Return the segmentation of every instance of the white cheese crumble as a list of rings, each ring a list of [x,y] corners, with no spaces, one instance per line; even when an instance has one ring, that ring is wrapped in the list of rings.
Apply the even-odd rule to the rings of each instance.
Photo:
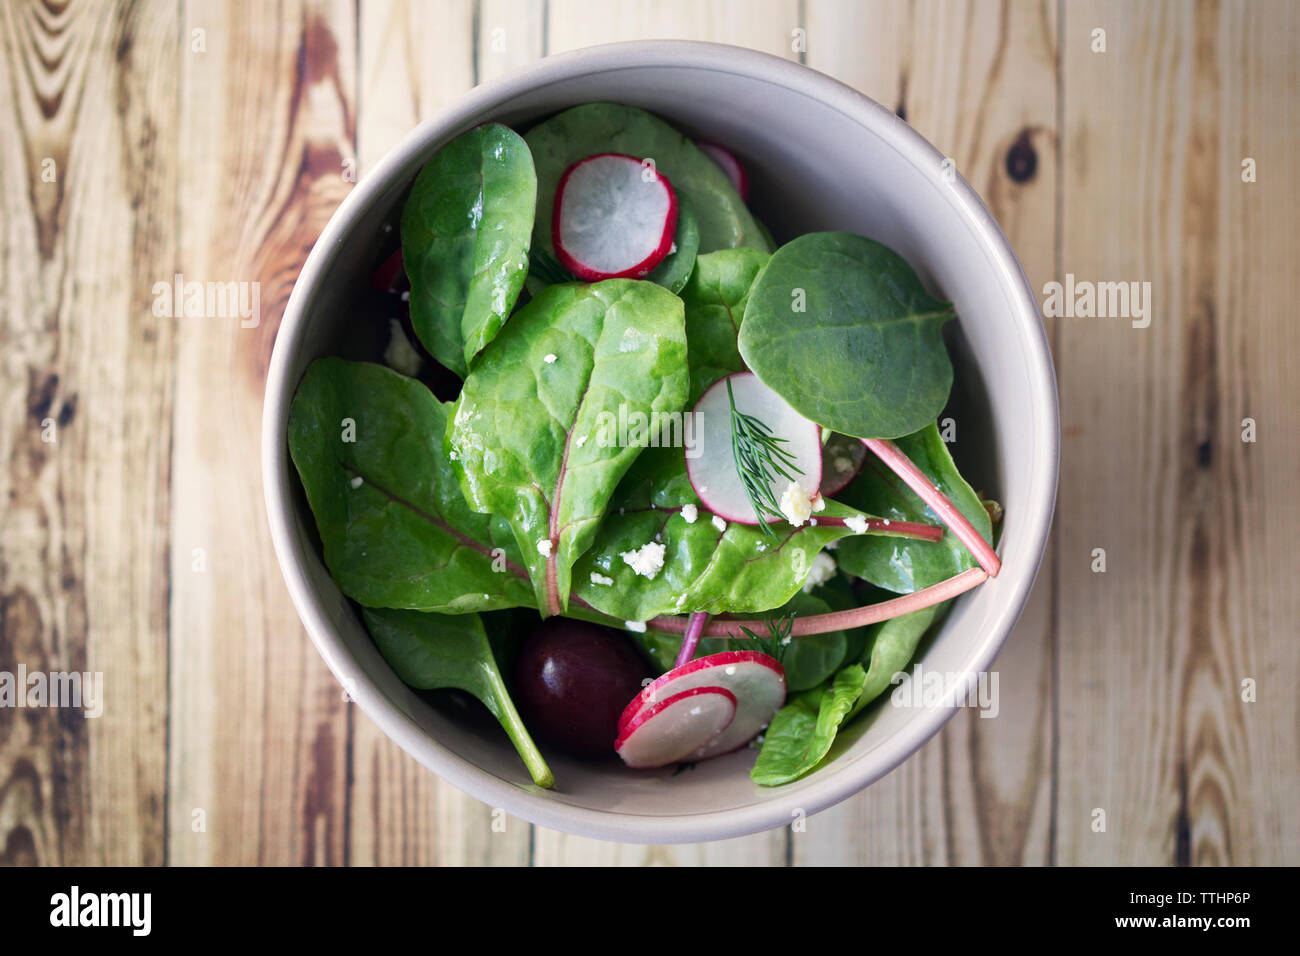
[[[601,574],[597,572],[592,572],[590,575],[591,582],[596,585],[607,586],[611,586],[614,582],[613,578]]]
[[[868,528],[868,523],[866,517],[860,515],[856,515],[844,519],[845,526],[857,534],[862,534],[866,532]]]
[[[809,573],[803,584],[803,589],[805,593],[811,592],[813,588],[822,584],[833,577],[837,567],[834,559],[824,552],[819,552],[814,558],[809,569]]]
[[[549,539],[542,539],[537,542],[537,551],[544,556],[550,556],[552,552],[553,542]]]
[[[544,362],[547,364],[553,364],[557,361],[558,357],[555,353],[549,353],[544,356]]]
[[[689,524],[695,523],[698,517],[698,510],[696,505],[692,504],[687,504],[681,507],[681,515],[684,521]]]
[[[364,481],[363,477],[359,475],[350,480],[350,487],[354,489],[360,488]]]
[[[653,541],[643,545],[640,549],[621,553],[622,560],[636,573],[652,580],[664,566],[665,546],[661,543]]]
[[[767,545],[761,541],[756,544],[756,550],[760,552],[765,552],[767,549]]]
[[[803,525],[811,516],[813,509],[812,501],[809,497],[797,483],[792,481],[783,493],[779,503],[780,510],[790,524],[796,527]]]
[[[826,504],[825,498],[819,492],[814,494],[811,500],[812,504],[812,509],[815,513],[819,513],[825,510]]]
[[[727,527],[726,521],[718,515],[713,515],[711,521],[714,527],[720,532],[725,532]]]
[[[421,357],[412,345],[406,335],[399,320],[392,318],[390,322],[390,338],[383,354],[384,363],[401,374],[411,377],[418,375],[422,362]]]
[[[589,437],[584,435],[579,438],[576,443],[576,447],[581,448],[585,444]]]
[[[626,629],[638,633],[646,633],[646,622],[632,621],[625,621],[624,624]]]

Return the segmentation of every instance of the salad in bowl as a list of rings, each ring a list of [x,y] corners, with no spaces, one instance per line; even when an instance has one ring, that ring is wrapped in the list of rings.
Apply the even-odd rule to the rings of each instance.
[[[323,356],[307,367],[288,412],[289,452],[315,522],[324,563],[394,672],[412,689],[469,693],[500,723],[538,787],[564,786],[549,769],[548,751],[611,764],[630,774],[694,764],[750,747],[755,784],[776,787],[816,772],[840,731],[888,689],[953,599],[1000,572],[995,543],[1002,512],[959,474],[938,423],[954,382],[942,332],[954,308],[930,295],[906,259],[872,238],[841,231],[805,233],[778,244],[749,208],[745,163],[721,144],[693,141],[652,112],[598,101],[564,110],[523,130],[486,122],[453,139],[428,160],[409,191],[390,248],[376,250],[371,315],[358,316],[373,344],[368,361]]]

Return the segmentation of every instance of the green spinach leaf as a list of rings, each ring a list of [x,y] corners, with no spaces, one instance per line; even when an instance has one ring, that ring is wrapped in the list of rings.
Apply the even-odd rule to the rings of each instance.
[[[537,785],[548,788],[554,786],[553,775],[528,732],[508,692],[482,621],[477,614],[453,615],[431,615],[413,611],[366,609],[363,613],[365,624],[381,653],[403,682],[421,690],[456,688],[472,694],[481,701],[502,725]]]
[[[803,235],[776,250],[751,291],[739,335],[739,350],[750,369],[800,413],[830,430],[862,438],[895,438],[915,431],[937,417],[946,403],[952,383],[952,369],[940,330],[954,315],[950,304],[931,298],[905,260],[884,245],[846,232],[823,232]]]
[[[616,279],[590,285],[572,284],[549,286],[522,308],[485,351],[466,380],[447,432],[447,445],[467,501],[479,512],[509,516],[543,614],[559,614],[568,606],[572,564],[590,544],[618,482],[655,432],[651,424],[679,411],[687,395],[686,343],[681,299],[650,282]]]
[[[716,251],[697,257],[694,272],[681,292],[684,305],[690,364],[692,405],[714,382],[728,374],[746,370],[737,343],[741,322],[754,280],[771,256],[751,247]]]
[[[770,251],[768,242],[723,170],[687,138],[659,118],[642,110],[614,103],[600,102],[573,107],[535,126],[524,136],[536,162],[538,186],[534,244],[553,253],[551,228],[555,191],[562,174],[572,163],[597,153],[614,152],[654,161],[656,169],[664,173],[678,193],[687,195],[698,223],[700,252],[746,245]]]
[[[939,542],[863,536],[844,542],[836,556],[841,569],[894,593],[908,593],[931,586],[977,565],[972,556],[951,531],[946,531]],[[961,476],[934,422],[916,432],[897,440],[898,447],[952,501],[986,540],[993,541],[990,516],[976,493]],[[860,474],[839,496],[846,503],[890,520],[941,523],[938,518],[902,480],[870,453]]]
[[[433,156],[418,175],[403,211],[401,226],[404,263],[411,282],[410,310],[413,327],[421,342],[439,362],[463,377],[471,360],[497,333],[513,309],[529,269],[529,248],[538,185],[531,155],[523,139],[501,124],[486,124],[461,135]]]
[[[458,613],[530,604],[531,593],[507,522],[474,512],[467,506],[441,445],[449,407],[439,403],[424,385],[379,365],[323,357],[310,365],[291,405],[288,431],[291,454],[319,529],[326,565],[343,592],[363,605]]]
[[[823,523],[792,527],[783,523],[774,524],[775,537],[766,536],[757,526],[729,523],[720,531],[692,488],[687,476],[683,448],[647,448],[620,484],[591,547],[574,566],[573,592],[602,612],[624,620],[644,621],[660,615],[702,610],[712,614],[731,612],[761,612],[782,606],[799,590],[817,553],[828,543],[853,534],[849,528]],[[639,576],[622,556],[654,542],[664,546],[664,567],[652,577]],[[850,517],[859,513],[832,500],[816,517]]]
[[[907,669],[922,638],[934,622],[942,616],[951,602],[944,602],[908,614],[869,626],[868,642],[862,663],[868,666],[864,688],[848,716],[850,720],[889,687],[895,674]]]
[[[751,772],[751,779],[762,786],[776,786],[793,781],[813,770],[827,754],[846,716],[861,693],[866,680],[866,674],[861,665],[855,664],[841,670],[829,685],[797,695],[777,712],[765,733],[759,756]]]

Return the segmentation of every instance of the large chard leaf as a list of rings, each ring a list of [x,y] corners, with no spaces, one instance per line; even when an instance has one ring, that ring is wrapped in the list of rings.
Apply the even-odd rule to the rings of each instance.
[[[449,408],[438,402],[423,384],[378,365],[324,357],[311,364],[295,396],[289,418],[289,447],[320,532],[326,565],[343,592],[363,605],[455,613],[527,605],[532,598],[509,527],[500,519],[476,513],[467,506],[441,445]]]
[[[545,761],[528,732],[508,692],[482,620],[476,614],[454,615],[431,615],[414,611],[366,609],[363,614],[366,625],[379,650],[403,682],[417,689],[457,688],[472,694],[481,701],[502,725],[528,769],[535,783],[543,787],[553,787],[554,779]]]
[[[662,614],[701,611],[717,614],[727,612],[761,612],[784,605],[799,590],[817,553],[828,543],[853,534],[848,528],[822,523],[795,528],[783,523],[774,524],[775,538],[764,534],[758,527],[731,523],[720,532],[689,483],[682,448],[648,448],[622,481],[590,550],[574,565],[573,592],[602,612],[621,619],[643,621]],[[636,573],[622,556],[658,539],[665,546],[664,567],[651,579]],[[816,517],[851,517],[860,513],[833,501]],[[688,505],[696,507],[696,519],[689,523],[681,510]],[[613,580],[612,586],[596,583],[605,577]]]
[[[431,355],[464,378],[469,361],[497,334],[516,302],[528,271],[537,184],[532,158],[524,139],[500,124],[486,124],[461,135],[436,153],[419,173],[403,211],[401,226],[404,264],[411,281],[410,311],[414,330]]]
[[[882,244],[845,232],[808,233],[779,248],[773,255],[751,291],[740,331],[739,350],[751,370],[800,413],[828,429],[861,438],[894,438],[914,432],[936,418],[945,405],[952,383],[952,368],[941,336],[942,325],[954,317],[951,305],[932,298],[903,258]]]
[[[934,622],[942,616],[952,602],[945,602],[867,627],[869,637],[862,663],[868,667],[863,691],[846,719],[851,719],[891,685],[894,675],[907,669],[922,638]]]
[[[836,555],[841,568],[884,589],[898,593],[908,593],[936,584],[976,565],[968,549],[948,530],[938,542],[864,536],[844,543]],[[961,476],[934,422],[916,432],[897,440],[898,448],[951,500],[986,540],[993,541],[989,514],[976,493]],[[870,453],[859,476],[839,496],[847,503],[890,520],[919,521],[938,524],[940,520],[901,479]]]
[[[446,437],[466,499],[479,511],[509,516],[544,615],[559,613],[567,607],[572,564],[591,543],[616,485],[641,451],[634,433],[637,416],[649,422],[680,410],[688,390],[683,312],[680,299],[654,283],[616,278],[591,285],[569,284],[548,287],[521,309],[484,353],[465,383]],[[634,423],[629,435],[619,436],[618,421]]]
[[[684,305],[690,364],[692,404],[717,380],[728,374],[746,370],[737,342],[741,322],[755,278],[771,256],[759,249],[739,248],[715,251],[698,257],[692,275],[681,293]]]
[[[827,754],[846,716],[861,693],[867,676],[861,665],[854,664],[841,670],[829,685],[794,696],[774,717],[765,733],[760,753],[751,772],[751,779],[762,786],[776,786],[793,781],[813,770]]]
[[[553,253],[551,229],[555,191],[562,174],[573,162],[598,153],[615,152],[654,162],[656,171],[664,173],[677,192],[686,194],[692,206],[699,229],[699,252],[710,252],[717,249],[749,246],[769,251],[771,246],[722,169],[692,142],[656,116],[642,110],[618,104],[601,102],[573,107],[537,125],[524,136],[537,167],[537,213],[533,233],[534,245]]]

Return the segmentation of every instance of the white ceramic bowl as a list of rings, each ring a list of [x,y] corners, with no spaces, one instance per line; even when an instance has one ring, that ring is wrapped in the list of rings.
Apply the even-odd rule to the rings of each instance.
[[[507,78],[477,88],[408,135],[356,188],[332,218],[304,265],[279,330],[266,388],[263,429],[264,486],[274,545],[290,594],[312,639],[331,669],[384,731],[424,766],[484,802],[535,823],[583,835],[628,842],[665,843],[718,839],[775,827],[843,800],[889,772],[938,731],[954,710],[879,706],[846,730],[823,766],[796,783],[772,789],[757,787],[748,778],[753,749],[699,764],[691,773],[633,772],[616,764],[593,766],[548,753],[559,789],[544,792],[533,786],[504,734],[444,714],[403,685],[384,661],[322,564],[287,451],[286,420],[293,392],[310,360],[336,351],[372,268],[383,227],[397,222],[404,192],[426,160],[455,135],[489,119],[515,125],[585,101],[614,100],[652,110],[689,133],[725,144],[748,163],[752,204],[780,241],[811,230],[846,229],[880,240],[904,255],[933,292],[954,301],[961,322],[948,325],[957,378],[952,405],[960,426],[955,453],[974,485],[992,492],[1005,504],[1000,576],[958,599],[938,634],[923,647],[924,666],[937,671],[978,672],[988,668],[1022,611],[1045,547],[1057,486],[1059,425],[1053,368],[1034,296],[1006,239],[972,188],[945,172],[942,155],[889,110],[822,74],[781,59],[741,48],[683,41],[651,41],[602,46],[553,56]]]

